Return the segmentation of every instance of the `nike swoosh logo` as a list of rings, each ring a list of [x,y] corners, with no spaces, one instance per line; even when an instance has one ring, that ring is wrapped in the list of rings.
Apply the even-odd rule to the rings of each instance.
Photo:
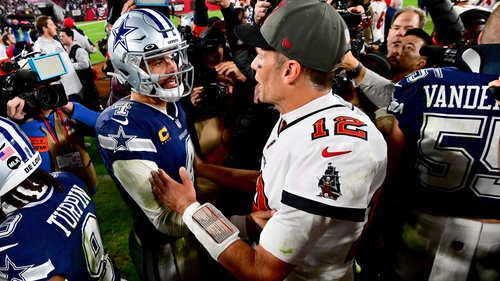
[[[119,120],[112,117],[111,119],[116,122],[124,126],[128,125],[129,121],[128,123],[128,118],[125,117],[125,120]]]
[[[350,153],[352,152],[351,150],[347,151],[343,151],[331,152],[328,151],[328,147],[326,147],[322,152],[322,156],[326,158],[331,157],[337,156]]]
[[[13,244],[2,247],[0,247],[0,252],[1,252],[10,248],[14,247],[18,245],[18,243]]]

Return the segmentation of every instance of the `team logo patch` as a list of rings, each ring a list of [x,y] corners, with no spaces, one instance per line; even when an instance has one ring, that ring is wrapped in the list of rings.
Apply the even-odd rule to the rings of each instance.
[[[126,36],[132,32],[138,29],[138,27],[130,26],[127,25],[127,20],[128,22],[129,17],[127,16],[118,27],[112,30],[113,35],[115,36],[114,48],[115,50],[118,45],[121,45],[127,53],[129,51],[127,43]]]
[[[109,134],[109,136],[112,140],[114,143],[114,152],[118,151],[119,150],[130,150],[129,148],[129,144],[132,140],[136,138],[136,136],[134,135],[126,135],[122,126],[120,126],[117,135]]]
[[[341,189],[340,190],[341,185],[339,179],[340,178],[338,174],[340,172],[333,167],[332,162],[329,162],[326,169],[324,174],[320,177],[318,182],[319,192],[318,196],[331,199],[336,200],[341,196],[342,196]]]

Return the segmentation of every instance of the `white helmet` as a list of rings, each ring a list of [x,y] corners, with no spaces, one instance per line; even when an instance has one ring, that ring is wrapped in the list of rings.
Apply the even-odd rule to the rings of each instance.
[[[17,125],[6,118],[0,117],[0,197],[16,187],[37,169],[41,164],[41,157],[38,152],[33,147],[30,141]]]
[[[193,29],[194,21],[194,17],[193,13],[188,13],[181,17],[179,25],[183,27],[185,27],[189,26],[191,29],[191,30]]]
[[[115,76],[123,83],[128,82],[133,90],[140,94],[159,98],[165,101],[174,102],[190,94],[193,84],[193,67],[188,61],[186,50],[188,46],[181,38],[180,33],[165,15],[154,10],[146,9],[139,9],[128,12],[117,19],[112,28],[108,41],[108,48],[110,59],[114,68]],[[169,56],[177,63],[177,72],[166,74],[152,74],[147,59]],[[175,79],[177,87],[165,89],[157,83],[162,79]],[[142,65],[146,70],[141,69]]]

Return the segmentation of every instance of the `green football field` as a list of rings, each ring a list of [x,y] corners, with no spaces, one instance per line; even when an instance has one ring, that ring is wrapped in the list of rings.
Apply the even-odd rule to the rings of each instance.
[[[130,259],[128,248],[128,236],[132,221],[129,209],[123,202],[112,180],[105,169],[100,156],[97,151],[94,138],[86,138],[86,141],[92,144],[88,149],[99,178],[98,192],[93,196],[93,201],[95,202],[105,246],[114,260],[120,272],[122,278],[132,281],[140,281]],[[77,24],[93,42],[105,37],[104,25],[105,21],[98,21],[96,22],[81,22]],[[100,52],[91,55],[92,63],[104,62],[104,58]],[[430,34],[433,27],[432,21],[429,19],[424,29]],[[418,0],[405,1],[404,5],[416,5]],[[209,16],[216,15],[221,17],[221,12],[211,12]],[[175,17],[172,22],[176,25],[178,21]]]

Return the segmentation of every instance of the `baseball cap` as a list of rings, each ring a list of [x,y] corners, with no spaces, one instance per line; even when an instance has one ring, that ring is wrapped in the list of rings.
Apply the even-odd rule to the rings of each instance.
[[[64,27],[66,27],[70,28],[75,27],[75,25],[74,21],[70,18],[65,18],[67,19],[64,19],[63,23]]]
[[[334,8],[323,0],[283,0],[279,5],[267,18],[262,26],[250,25],[239,25],[235,27],[235,32],[240,40],[252,46],[267,49],[274,49],[291,59],[298,61],[300,64],[319,71],[328,72],[334,71],[338,66],[342,57],[350,49],[349,40],[349,32],[342,18]]]

